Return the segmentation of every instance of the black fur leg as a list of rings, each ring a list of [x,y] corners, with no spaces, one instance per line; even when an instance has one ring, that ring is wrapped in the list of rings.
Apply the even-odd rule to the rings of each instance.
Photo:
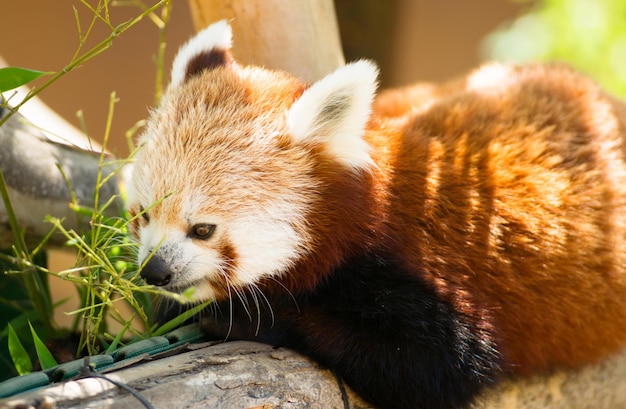
[[[379,257],[371,256],[346,265],[313,294],[297,297],[297,308],[290,296],[270,300],[274,316],[273,326],[267,312],[263,312],[261,327],[235,308],[232,328],[227,321],[207,323],[209,331],[225,332],[228,327],[233,338],[256,340],[294,349],[310,356],[337,372],[357,393],[380,408],[461,408],[466,406],[484,386],[492,382],[499,369],[499,357],[486,335],[482,334],[451,306],[441,300],[421,281],[403,274],[389,262]]]

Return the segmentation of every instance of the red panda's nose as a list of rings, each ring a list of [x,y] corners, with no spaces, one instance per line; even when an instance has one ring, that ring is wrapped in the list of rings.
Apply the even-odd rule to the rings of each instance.
[[[151,285],[162,286],[166,285],[170,282],[171,278],[171,273],[169,269],[164,260],[156,255],[153,255],[144,266],[141,271],[141,277],[145,280],[147,284]]]

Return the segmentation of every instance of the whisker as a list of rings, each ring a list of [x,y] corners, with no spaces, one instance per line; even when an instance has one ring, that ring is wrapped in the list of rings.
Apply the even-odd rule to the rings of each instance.
[[[250,292],[255,304],[257,312],[256,317],[257,322],[255,332],[255,336],[259,334],[261,323],[261,310],[258,297],[255,290],[255,286],[249,286]]]
[[[301,311],[297,300],[293,293],[291,292],[289,288],[285,286],[282,282],[275,277],[272,276],[266,277],[279,285],[282,287],[289,296],[293,302],[296,308],[298,313],[301,313]]]
[[[273,327],[275,324],[275,316],[272,305],[267,297],[259,287],[255,284],[250,284],[251,290],[255,295],[258,294],[267,306],[271,319],[271,326]],[[259,304],[257,301],[257,307],[259,311],[258,317],[257,334],[258,336],[258,332],[260,325],[261,313],[261,309]]]
[[[270,323],[272,327],[276,324],[276,315],[270,301],[258,284],[251,283],[244,287],[234,285],[229,276],[228,271],[236,267],[232,261],[228,260],[222,260],[218,263],[204,261],[201,255],[197,255],[192,260],[188,262],[187,266],[196,270],[200,270],[205,269],[215,271],[218,275],[221,282],[219,284],[228,297],[229,318],[229,325],[226,339],[230,337],[233,329],[235,316],[234,304],[238,301],[251,322],[256,321],[255,335],[259,334],[261,329],[263,313],[266,308],[269,313]],[[300,310],[297,300],[291,291],[282,283],[274,277],[268,277],[284,289],[291,299],[299,312]],[[213,303],[211,308],[214,316],[223,315],[219,303]]]

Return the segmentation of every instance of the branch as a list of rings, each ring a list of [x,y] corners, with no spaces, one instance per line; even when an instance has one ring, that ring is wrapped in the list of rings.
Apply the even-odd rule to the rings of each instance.
[[[292,351],[256,343],[238,341],[210,346],[199,344],[190,346],[191,351],[104,374],[137,390],[156,408],[188,407],[269,409],[274,408],[345,408],[360,409],[371,408],[348,390],[343,394],[339,383],[332,373],[307,358]],[[626,353],[621,353],[601,363],[576,372],[557,372],[551,375],[506,381],[479,397],[471,409],[589,409],[612,409],[626,407],[626,390],[623,386],[623,380],[626,375]],[[143,405],[134,397],[110,383],[98,378],[87,378],[54,385],[19,396],[0,400],[0,408],[38,407],[39,402],[46,402],[55,407],[72,408],[91,407],[144,409]]]
[[[138,390],[156,408],[196,407],[201,408],[254,408],[259,409],[282,408],[344,408],[344,398],[351,408],[370,408],[350,391],[343,396],[338,380],[328,371],[307,358],[290,351],[256,343],[239,341],[214,345],[109,373],[104,375]],[[17,397],[0,400],[0,408],[37,407],[37,402],[50,402],[51,406],[70,408],[88,407],[145,408],[137,399],[110,383],[98,378],[88,378],[52,386]]]
[[[27,245],[32,246],[38,244],[52,228],[51,224],[43,222],[48,215],[64,219],[66,228],[77,230],[89,228],[87,216],[81,219],[70,206],[74,197],[79,205],[90,207],[94,206],[94,196],[98,178],[100,153],[83,149],[64,143],[56,142],[47,137],[41,130],[29,122],[17,112],[0,127],[0,168],[4,175],[10,196],[19,224],[24,227]],[[9,248],[14,241],[14,235],[10,227],[7,211],[3,202],[0,202],[0,248]],[[114,175],[100,190],[100,202],[103,203],[118,193],[118,177]],[[51,238],[50,244],[61,245],[65,240],[63,236],[55,234]],[[114,166],[106,165],[102,168],[103,178],[115,171]],[[114,214],[118,209],[111,208],[109,214]],[[85,137],[82,145],[89,145]]]

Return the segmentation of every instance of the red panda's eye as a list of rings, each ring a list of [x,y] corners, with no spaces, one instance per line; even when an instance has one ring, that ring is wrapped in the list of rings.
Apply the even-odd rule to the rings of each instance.
[[[193,226],[189,235],[193,238],[203,240],[209,239],[213,234],[217,226],[213,224],[198,224]]]

